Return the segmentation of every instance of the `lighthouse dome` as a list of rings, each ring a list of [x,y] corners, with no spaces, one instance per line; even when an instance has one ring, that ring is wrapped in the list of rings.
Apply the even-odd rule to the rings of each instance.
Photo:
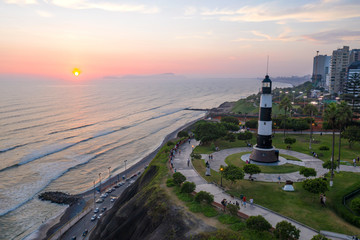
[[[266,75],[264,80],[262,82],[262,93],[265,94],[271,94],[272,81],[270,79],[268,75]]]

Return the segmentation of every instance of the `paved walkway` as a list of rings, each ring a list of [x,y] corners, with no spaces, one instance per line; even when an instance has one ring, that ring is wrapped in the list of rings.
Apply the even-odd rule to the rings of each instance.
[[[240,202],[240,199],[234,199],[220,188],[213,184],[207,182],[190,166],[186,166],[192,150],[192,145],[198,145],[197,141],[191,139],[191,143],[184,143],[180,148],[182,153],[176,153],[173,160],[175,169],[186,176],[187,180],[196,183],[196,192],[203,191],[207,191],[214,195],[214,202],[220,203],[224,198],[230,201],[236,200]],[[274,228],[278,222],[285,220],[296,226],[301,231],[299,240],[308,240],[318,233],[317,231],[307,226],[260,206],[255,204],[251,207],[248,203],[246,208],[242,207],[239,211],[249,216],[253,216],[262,215]],[[318,174],[320,175],[324,174],[328,170],[320,169],[319,167],[322,163],[322,161],[302,153],[286,150],[280,150],[280,153],[294,156],[304,161],[305,166],[319,169]],[[233,149],[229,149],[220,151],[213,154],[214,158],[210,164],[212,169],[217,170],[221,164],[225,165],[224,159],[229,155],[234,153],[250,151],[253,150],[250,148],[237,148]],[[257,181],[272,181],[276,182],[279,174],[257,174]],[[294,173],[290,174],[282,174],[282,181],[289,180],[298,180],[298,176]],[[341,239],[339,238],[330,238],[333,239]],[[296,173],[302,178],[304,177]]]

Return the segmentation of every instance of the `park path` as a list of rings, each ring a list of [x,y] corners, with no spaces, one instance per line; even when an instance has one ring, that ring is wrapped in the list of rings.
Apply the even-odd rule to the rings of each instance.
[[[224,198],[230,201],[240,201],[239,199],[233,198],[222,190],[222,189],[213,184],[207,183],[193,168],[190,162],[190,166],[186,166],[192,150],[192,145],[196,146],[198,143],[194,139],[189,143],[184,143],[180,148],[181,152],[176,153],[173,160],[176,171],[180,172],[186,176],[187,180],[196,183],[196,192],[202,191],[206,191],[211,193],[214,197],[214,202],[220,203]],[[262,215],[274,228],[278,222],[285,220],[289,222],[295,226],[300,230],[300,240],[308,240],[318,233],[317,231],[305,225],[294,220],[281,215],[274,212],[270,210],[255,204],[251,207],[248,203],[246,208],[241,207],[240,212],[245,214],[249,216],[253,216]],[[212,164],[214,165],[215,161],[215,153],[214,155],[214,159]],[[248,200],[252,196],[247,196]]]

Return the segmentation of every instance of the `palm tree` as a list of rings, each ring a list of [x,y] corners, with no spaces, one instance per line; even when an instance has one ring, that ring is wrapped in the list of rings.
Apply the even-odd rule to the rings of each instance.
[[[338,116],[337,106],[336,103],[332,102],[327,107],[324,112],[324,119],[332,126],[333,132],[332,148],[331,167],[331,175],[330,186],[334,185],[333,184],[334,171],[334,157],[335,139],[335,135],[336,119]]]
[[[312,132],[313,134],[312,128],[313,120],[313,116],[318,113],[318,111],[317,107],[316,107],[312,104],[307,104],[304,108],[303,112],[311,116],[310,129],[311,129],[310,136],[309,148],[310,150],[312,148],[311,143],[312,145]]]
[[[292,109],[292,105],[290,100],[287,96],[283,98],[280,103],[280,109],[284,109],[285,113],[284,116],[283,126],[284,130],[284,141],[285,139],[285,131],[286,125],[285,127],[286,122],[287,112],[291,110]]]
[[[352,112],[350,107],[345,101],[341,101],[341,102],[337,107],[338,114],[337,118],[337,122],[339,127],[340,132],[339,135],[339,147],[338,166],[338,172],[340,169],[340,159],[341,141],[341,134],[344,129],[349,122],[351,121],[352,117]]]

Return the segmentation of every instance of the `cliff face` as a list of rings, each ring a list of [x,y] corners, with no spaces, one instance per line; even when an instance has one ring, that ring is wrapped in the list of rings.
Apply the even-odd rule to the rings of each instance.
[[[159,170],[159,166],[150,166],[144,174],[132,185],[125,190],[121,196],[115,203],[113,207],[98,224],[90,236],[90,240],[131,239],[152,239],[156,240],[167,239],[186,239],[203,231],[209,231],[214,230],[185,211],[171,202],[165,192],[158,184],[154,184],[154,180],[158,174]]]

